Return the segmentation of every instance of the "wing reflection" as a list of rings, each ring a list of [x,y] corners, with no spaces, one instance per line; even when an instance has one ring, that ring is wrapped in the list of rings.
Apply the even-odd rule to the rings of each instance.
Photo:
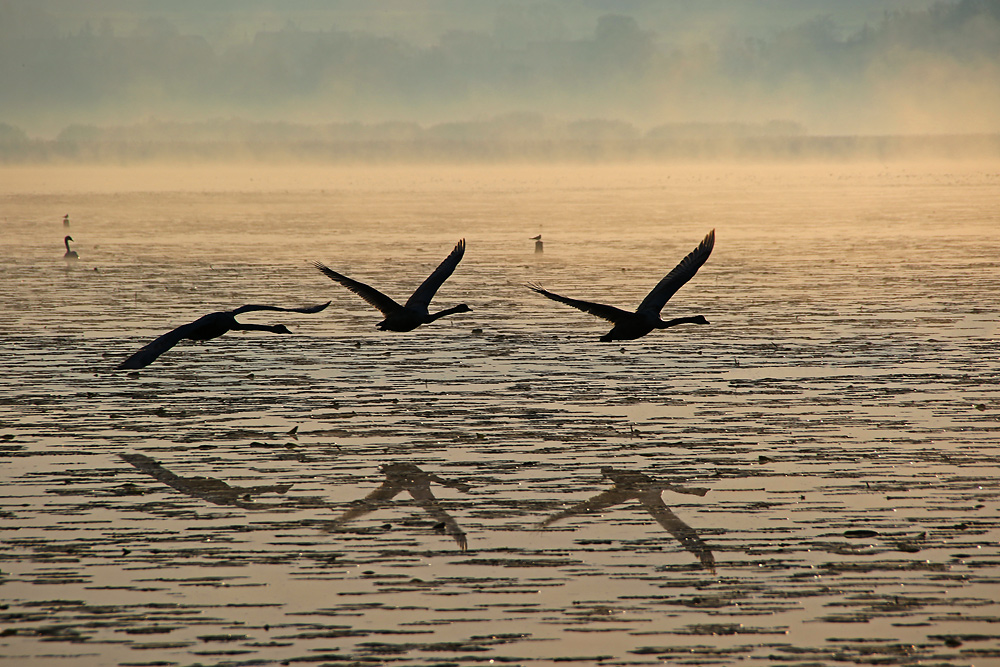
[[[218,505],[230,505],[248,509],[264,509],[285,506],[281,504],[269,503],[256,503],[251,500],[252,495],[271,492],[283,494],[293,485],[287,484],[246,487],[232,486],[221,480],[209,477],[181,477],[165,468],[156,460],[141,454],[118,454],[122,459],[142,472],[187,495],[205,500]]]
[[[462,551],[467,550],[467,540],[466,535],[451,516],[440,506],[430,489],[431,482],[462,491],[468,491],[471,487],[466,484],[449,481],[435,475],[423,471],[415,465],[407,463],[392,463],[379,467],[385,478],[381,486],[356,503],[355,507],[345,512],[331,523],[330,529],[336,529],[350,521],[369,513],[390,502],[399,493],[406,490],[421,508],[437,521],[438,527],[445,533],[451,535]]]
[[[601,471],[603,476],[614,483],[614,487],[561,512],[554,514],[537,524],[537,528],[544,528],[562,519],[606,509],[633,499],[637,500],[662,527],[682,543],[685,549],[697,556],[702,565],[713,572],[715,571],[715,559],[708,546],[701,540],[696,531],[681,520],[662,502],[661,493],[666,490],[684,494],[704,496],[709,489],[679,486],[660,481],[641,473],[616,470],[610,467],[603,467]]]

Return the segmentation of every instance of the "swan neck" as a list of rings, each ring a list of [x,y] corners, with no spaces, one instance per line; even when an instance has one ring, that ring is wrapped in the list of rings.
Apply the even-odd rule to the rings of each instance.
[[[232,330],[253,331],[261,331],[274,332],[277,325],[267,325],[248,323],[244,323],[236,322],[234,326],[231,327]]]
[[[466,309],[466,307],[460,305],[437,312],[428,316],[427,322],[432,322],[442,317],[450,315],[459,312],[464,312]]]
[[[689,317],[684,317],[667,320],[660,323],[657,328],[664,329],[683,324],[695,324],[700,322],[700,318],[697,316],[691,316]]]

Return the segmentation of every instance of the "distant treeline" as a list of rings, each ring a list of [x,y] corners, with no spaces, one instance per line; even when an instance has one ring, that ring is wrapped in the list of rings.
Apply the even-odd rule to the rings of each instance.
[[[749,6],[768,6],[775,17],[797,0],[750,3],[741,0],[595,3],[552,2],[432,3],[443,12],[497,13],[493,26],[445,31],[421,43],[379,28],[383,2],[357,12],[372,23],[371,29],[341,27],[336,18],[345,3],[313,3],[331,8],[305,25],[239,25],[238,16],[253,15],[260,2],[229,3],[235,23],[225,40],[179,26],[155,12],[130,13],[131,3],[57,3],[78,8],[75,26],[44,10],[53,3],[0,0],[0,119],[37,133],[78,122],[104,124],[133,122],[154,116],[172,119],[228,118],[281,119],[305,123],[399,119],[427,124],[524,110],[556,117],[622,118],[648,126],[667,121],[755,122],[771,118],[791,118],[826,134],[1000,132],[1000,0],[951,0],[871,17],[863,26],[844,29],[822,12],[802,23],[749,33],[738,27]],[[429,128],[398,127],[414,143],[437,142],[436,134],[481,128],[462,124]],[[224,23],[230,12],[210,3],[157,3],[164,6],[206,5],[206,11]],[[594,19],[571,29],[572,18],[582,12]],[[591,4],[614,7],[614,13],[595,15]],[[358,129],[384,133],[391,128],[364,125]],[[301,141],[345,141],[339,138],[307,138]],[[553,141],[576,141],[575,137],[552,137]]]
[[[98,162],[273,160],[332,162],[453,161],[592,161],[749,159],[770,160],[821,159],[1000,158],[1000,135],[858,136],[812,136],[799,124],[785,120],[756,124],[681,123],[660,125],[644,131],[625,121],[591,119],[566,122],[526,113],[504,115],[489,120],[447,123],[424,127],[410,122],[304,124],[256,122],[235,119],[188,123],[155,121],[120,127],[68,126],[53,140],[33,139],[14,125],[0,124],[0,161],[7,163]]]
[[[237,118],[192,122],[167,122],[155,120],[124,126],[69,125],[57,135],[55,142],[68,144],[103,143],[309,143],[313,142],[342,144],[374,142],[385,143],[458,142],[480,143],[492,141],[505,142],[611,142],[684,138],[724,138],[805,136],[806,127],[791,121],[774,121],[758,124],[736,123],[680,123],[660,125],[645,131],[626,121],[601,119],[561,120],[547,117],[541,114],[524,112],[505,114],[481,120],[441,123],[425,127],[415,122],[386,122],[378,123],[342,122],[319,124],[251,121]],[[30,143],[27,133],[14,126],[0,123],[0,143],[10,145]]]

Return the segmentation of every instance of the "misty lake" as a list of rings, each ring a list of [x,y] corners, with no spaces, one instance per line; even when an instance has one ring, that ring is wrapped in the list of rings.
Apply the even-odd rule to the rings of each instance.
[[[0,661],[12,665],[657,665],[1000,664],[1000,164],[750,165],[281,167],[7,167],[0,169],[0,333],[0,541]],[[717,245],[705,266],[664,308],[664,317],[704,314],[711,325],[677,327],[625,343],[599,343],[609,324],[528,291],[523,283],[630,309],[713,228]],[[374,331],[380,313],[310,265],[316,260],[403,301],[463,237],[466,256],[433,300],[432,309],[467,303],[474,309],[403,334]],[[233,332],[206,343],[181,343],[139,372],[114,367],[152,338],[207,313],[255,303],[300,307],[330,301],[321,314],[249,312],[242,321],[287,324],[293,335]],[[63,260],[67,233],[80,259]]]

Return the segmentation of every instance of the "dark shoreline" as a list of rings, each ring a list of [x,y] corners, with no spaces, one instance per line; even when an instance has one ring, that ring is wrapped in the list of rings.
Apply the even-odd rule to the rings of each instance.
[[[202,161],[300,161],[322,163],[457,162],[557,162],[561,161],[608,162],[757,160],[768,161],[942,159],[992,159],[1000,157],[1000,134],[957,135],[812,136],[637,139],[619,140],[476,139],[356,140],[210,140],[188,141],[135,139],[131,140],[31,140],[0,145],[0,164],[156,162],[165,160]]]

